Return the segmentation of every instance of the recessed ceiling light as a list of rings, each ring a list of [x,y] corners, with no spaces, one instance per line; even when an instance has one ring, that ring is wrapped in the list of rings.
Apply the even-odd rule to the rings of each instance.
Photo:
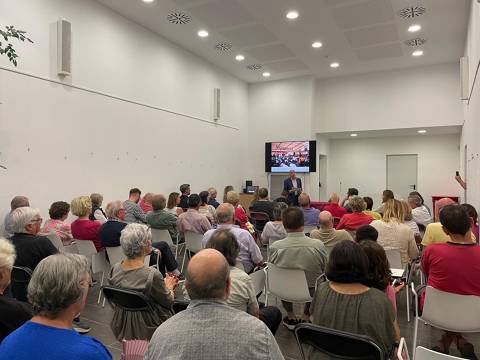
[[[421,50],[417,50],[413,52],[412,55],[412,56],[416,57],[421,56],[423,55],[423,51]]]
[[[320,42],[313,42],[312,45],[313,48],[320,48],[324,45]]]
[[[359,135],[356,133],[351,133],[350,136],[352,137],[356,137]]]
[[[244,55],[238,54],[240,55],[238,55],[234,58],[238,61],[243,61],[245,59]]]
[[[261,75],[264,77],[269,77],[272,75],[268,72],[265,72]]]
[[[156,0],[142,0],[143,2],[148,3],[152,3]]]
[[[423,129],[421,130],[416,131],[420,134],[424,134],[428,131]]]
[[[208,37],[209,34],[208,31],[204,30],[199,30],[201,31],[197,31],[199,32],[197,33],[199,37]]]
[[[330,64],[330,67],[335,68],[337,68],[341,65],[337,62],[334,62]]]
[[[414,33],[412,32],[416,32],[420,30],[421,30],[421,26],[417,24],[413,24],[415,25],[411,25],[408,29],[408,31]]]
[[[286,15],[287,18],[290,19],[297,19],[299,16],[298,12],[294,11],[289,11]]]

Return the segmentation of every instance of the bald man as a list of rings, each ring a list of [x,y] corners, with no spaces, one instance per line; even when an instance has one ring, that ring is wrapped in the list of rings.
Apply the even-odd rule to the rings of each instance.
[[[338,243],[345,240],[353,241],[353,239],[349,233],[345,230],[336,230],[334,227],[334,223],[332,214],[328,211],[322,211],[319,215],[319,229],[315,229],[310,233],[310,237],[321,240],[324,244],[327,250],[327,254]]]
[[[191,303],[186,310],[178,313],[160,325],[155,332],[150,342],[145,359],[150,360],[173,358],[182,360],[205,359],[284,359],[272,334],[265,324],[255,317],[227,305],[226,301],[229,296],[231,283],[229,266],[224,256],[215,249],[204,249],[195,255],[190,261],[187,269],[185,286],[191,299]]]
[[[340,198],[339,198],[338,194],[334,193],[330,196],[329,203],[329,204],[323,207],[323,210],[330,212],[333,217],[337,218],[341,218],[347,211],[347,210],[339,205]]]

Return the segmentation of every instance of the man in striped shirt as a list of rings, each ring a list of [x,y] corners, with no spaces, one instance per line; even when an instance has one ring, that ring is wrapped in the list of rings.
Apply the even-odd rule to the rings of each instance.
[[[130,223],[146,223],[146,215],[138,204],[141,195],[141,191],[137,188],[132,188],[129,193],[129,199],[125,201],[123,205],[125,209],[126,213],[125,218],[125,222]]]

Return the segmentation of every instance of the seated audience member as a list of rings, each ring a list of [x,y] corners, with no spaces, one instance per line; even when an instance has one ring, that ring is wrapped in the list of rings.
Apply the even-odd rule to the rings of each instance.
[[[403,223],[409,227],[411,229],[414,234],[415,240],[417,244],[421,244],[422,238],[419,227],[415,221],[413,221],[412,209],[411,208],[406,201],[402,200],[400,200],[400,202],[403,208],[404,221]]]
[[[351,196],[350,199],[349,204],[352,210],[352,213],[347,213],[341,218],[339,223],[336,228],[338,230],[344,229],[351,232],[356,231],[360,226],[369,224],[374,220],[371,216],[362,212],[365,210],[365,202],[362,197],[356,196]]]
[[[15,260],[16,255],[14,246],[7,240],[3,238],[0,238],[0,342],[13,331],[32,318],[32,309],[30,304],[22,302],[8,296],[5,296],[5,291],[9,285],[11,280],[11,273]]]
[[[198,212],[200,204],[200,198],[198,194],[191,194],[188,199],[188,205],[189,209],[178,217],[176,224],[178,231],[184,234],[187,231],[203,234],[212,228],[211,224],[206,217]]]
[[[211,224],[215,224],[216,222],[215,213],[215,209],[212,205],[208,205],[208,193],[207,191],[203,191],[199,193],[200,201],[201,199],[200,205],[198,210],[200,214],[201,214],[207,217]]]
[[[328,211],[332,216],[336,218],[340,218],[346,213],[346,209],[344,208],[339,205],[339,199],[340,201],[338,194],[334,193],[330,196],[329,203],[323,207],[323,211]]]
[[[411,260],[417,257],[419,253],[415,240],[414,233],[407,225],[403,224],[404,218],[404,210],[400,201],[395,199],[389,199],[384,205],[384,214],[382,220],[374,220],[371,224],[378,232],[378,237],[377,242],[385,249],[400,250],[402,266],[404,266]]]
[[[70,210],[70,206],[67,202],[61,201],[52,203],[50,207],[49,212],[50,219],[45,222],[43,227],[41,231],[44,234],[48,234],[52,232],[56,234],[61,240],[64,245],[70,245],[73,238],[70,224],[65,221],[67,218]]]
[[[305,193],[301,193],[298,198],[298,203],[304,214],[304,225],[309,226],[314,225],[318,225],[319,217],[320,210],[310,207],[310,199],[309,195]]]
[[[57,252],[56,248],[47,237],[42,236],[38,236],[42,221],[39,210],[28,207],[21,207],[12,211],[10,220],[11,222],[11,228],[14,233],[10,240],[15,247],[16,255],[15,266],[26,267],[33,271],[41,260]]]
[[[153,194],[151,193],[146,193],[143,197],[139,203],[140,208],[142,209],[145,214],[147,214],[152,211],[153,211],[152,204],[152,198]]]
[[[101,360],[112,359],[111,353],[97,340],[88,336],[81,336],[72,329],[74,319],[85,307],[87,295],[91,281],[89,264],[86,258],[82,255],[62,253],[50,256],[42,260],[34,271],[28,287],[28,298],[33,307],[34,317],[4,339],[0,346],[0,357],[13,360],[33,359],[38,360],[66,359],[87,360]]]
[[[210,205],[214,207],[216,209],[220,204],[216,199],[217,195],[217,191],[215,188],[211,187],[208,190],[208,205]]]
[[[333,217],[331,213],[327,211],[322,211],[319,215],[319,229],[315,229],[310,233],[310,237],[316,239],[321,240],[325,246],[325,247],[330,249],[334,246],[339,242],[346,240],[353,241],[352,237],[347,231],[343,230],[335,230],[333,222]]]
[[[384,214],[384,210],[385,204],[388,200],[394,199],[394,195],[392,191],[390,190],[384,190],[382,196],[382,205],[375,210],[377,213]]]
[[[445,243],[451,240],[449,237],[444,231],[441,224],[439,219],[439,215],[443,208],[448,205],[455,204],[453,200],[449,198],[442,198],[435,203],[435,207],[434,222],[427,225],[421,244],[424,246],[427,246],[434,243]]]
[[[376,242],[378,238],[378,232],[375,228],[370,225],[364,225],[358,228],[357,229],[355,235],[355,241],[358,243],[365,240],[370,240]]]
[[[11,211],[5,216],[3,226],[3,234],[6,238],[10,238],[14,233],[15,232],[11,229],[10,218],[11,213],[16,209],[20,207],[28,207],[30,206],[28,197],[23,196],[15,196],[11,201]]]
[[[107,218],[105,213],[101,207],[103,202],[103,198],[102,194],[94,193],[89,196],[91,197],[90,198],[92,203],[92,210],[90,216],[89,214],[89,219],[92,220],[96,220],[103,224],[107,221]]]
[[[350,199],[354,196],[358,196],[359,192],[358,189],[354,188],[348,188],[348,189],[347,193],[345,197],[342,201],[341,206],[345,208],[347,213],[352,213],[353,211],[350,205]]]
[[[179,205],[178,206],[183,209],[185,209],[189,207],[188,204],[188,200],[191,192],[190,185],[188,184],[182,184],[179,189],[181,194],[179,199],[180,199]]]
[[[178,207],[180,200],[179,193],[175,192],[173,192],[169,194],[169,195],[167,203],[166,211],[176,216],[179,216],[182,212],[183,214],[183,209],[180,207]]]
[[[373,199],[370,197],[363,197],[363,201],[364,200],[366,204],[366,208],[364,211],[365,214],[369,215],[375,220],[379,220],[383,217],[382,216],[381,214],[377,212],[372,210],[373,208]]]
[[[282,319],[281,313],[279,309],[273,306],[263,307],[259,308],[253,283],[251,277],[244,271],[236,267],[236,260],[239,254],[240,248],[235,236],[229,229],[221,229],[214,232],[206,244],[206,248],[212,248],[222,253],[225,257],[229,265],[230,270],[231,288],[229,296],[227,300],[227,304],[239,310],[244,311],[262,320],[268,327],[274,336]]]
[[[188,265],[185,284],[191,303],[187,309],[178,313],[159,326],[150,341],[145,360],[169,359],[185,360],[190,359],[222,359],[226,360],[249,359],[264,359],[279,360],[283,358],[275,339],[268,327],[261,321],[243,311],[233,308],[226,303],[231,291],[231,283],[229,266],[223,255],[215,249],[206,249],[193,256]]]
[[[273,201],[276,202],[280,202],[284,203],[288,205],[290,205],[289,201],[288,200],[288,196],[289,192],[287,190],[283,190],[280,196]]]
[[[151,228],[163,230],[168,230],[173,242],[175,243],[177,238],[177,231],[176,227],[177,217],[171,213],[170,213],[165,210],[166,204],[166,200],[164,196],[160,194],[152,196],[152,207],[153,211],[147,214],[146,219],[148,224]]]
[[[244,209],[243,208],[239,203],[240,199],[239,194],[234,191],[229,191],[227,194],[227,200],[226,202],[232,204],[235,210],[235,221],[239,223],[240,228],[247,230],[249,229],[247,227],[248,219]]]
[[[142,209],[138,204],[141,196],[141,192],[138,188],[134,188],[129,191],[129,199],[123,202],[124,207],[126,212],[125,219],[126,223],[146,223],[146,215]]]
[[[424,199],[420,193],[416,191],[414,191],[409,193],[409,196],[414,196],[412,195],[418,196],[421,200],[421,204],[419,206],[423,205],[424,206],[425,206],[428,211],[429,215],[430,214],[432,213],[430,209],[425,203]]]
[[[266,223],[261,235],[261,240],[263,244],[271,245],[274,241],[283,239],[287,237],[287,234],[283,226],[282,217],[283,211],[288,207],[286,203],[282,202],[276,202],[273,207],[273,220]]]
[[[263,257],[259,248],[255,241],[249,232],[234,225],[234,209],[232,205],[227,203],[222,203],[217,209],[217,214],[218,224],[217,229],[208,230],[204,235],[202,240],[203,248],[205,246],[212,235],[218,230],[224,229],[232,232],[238,242],[239,248],[239,254],[237,260],[242,263],[245,271],[249,273],[257,266],[263,266]]]
[[[477,243],[479,242],[479,231],[478,218],[478,214],[476,210],[472,205],[465,203],[461,205],[467,212],[472,221],[472,225],[471,230],[476,239]]]
[[[416,195],[409,195],[408,199],[408,203],[412,210],[412,218],[414,222],[421,225],[426,226],[432,222],[432,218],[429,211],[425,205],[423,205],[423,200],[420,196]]]
[[[102,224],[98,221],[93,221],[88,218],[92,210],[92,204],[89,196],[80,196],[80,197],[74,198],[71,203],[71,208],[72,214],[78,217],[71,225],[72,235],[75,240],[89,240],[93,242],[97,251],[101,251],[103,247],[98,236],[99,230]]]
[[[274,242],[270,247],[270,262],[281,268],[296,269],[305,271],[308,286],[312,295],[314,290],[317,278],[324,273],[325,266],[327,259],[327,255],[324,244],[321,241],[307,237],[304,233],[304,216],[302,210],[296,207],[289,207],[283,213],[283,225],[287,232],[287,238]],[[287,312],[287,316],[283,319],[283,323],[288,329],[292,330],[302,320],[297,320],[293,311],[293,303],[282,301],[283,306]],[[301,319],[307,321],[310,317],[310,303],[305,304],[304,313]]]
[[[268,195],[268,190],[265,188],[260,188],[258,191],[258,200],[256,200],[251,203],[251,207],[250,211],[266,213],[271,221],[273,218],[273,210],[274,202],[269,200]],[[267,221],[256,221],[256,229],[262,232]]]
[[[229,185],[225,186],[224,190],[223,203],[226,203],[227,201],[227,196],[228,192],[233,191],[234,191],[234,187],[232,185]]]
[[[383,291],[361,284],[368,279],[368,257],[357,243],[349,241],[343,241],[336,245],[330,254],[326,269],[326,277],[330,280],[319,285],[314,295],[311,307],[312,317],[312,323],[318,325],[342,331],[368,336],[388,355],[392,349],[395,342],[400,340],[400,334],[398,329],[395,325],[396,318],[393,307]],[[323,358],[317,353],[313,353],[309,359],[316,359]]]
[[[124,220],[125,220],[125,209],[121,201],[118,200],[108,203],[106,209],[106,215],[108,219],[107,223],[102,224],[99,231],[98,236],[101,242],[102,246],[107,247],[113,247],[120,246],[120,241],[121,231],[125,228],[127,224]]]
[[[480,296],[480,283],[475,275],[480,272],[480,247],[476,245],[472,237],[470,217],[465,208],[461,206],[451,204],[443,207],[439,215],[441,224],[445,232],[449,237],[449,242],[432,244],[425,248],[422,257],[422,269],[427,279],[427,285],[439,290],[455,294]],[[436,350],[447,354],[450,343],[455,342],[463,358],[476,359],[473,346],[464,339],[460,333],[447,332],[438,343]]]
[[[121,246],[126,259],[114,265],[110,273],[108,281],[110,285],[124,289],[134,290],[144,293],[155,305],[151,311],[143,311],[141,316],[133,312],[114,307],[114,314],[111,323],[111,328],[116,338],[120,341],[124,339],[136,339],[149,340],[158,326],[173,315],[172,308],[175,288],[179,280],[174,276],[167,274],[165,279],[157,269],[144,265],[145,257],[152,252],[151,232],[147,226],[142,224],[129,224],[122,231],[120,239]]]

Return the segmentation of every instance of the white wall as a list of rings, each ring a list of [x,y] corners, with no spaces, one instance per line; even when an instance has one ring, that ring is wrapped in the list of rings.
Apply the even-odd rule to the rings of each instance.
[[[358,188],[362,196],[371,196],[374,200],[374,206],[378,206],[381,202],[381,193],[386,187],[386,155],[409,154],[418,154],[418,189],[430,207],[432,195],[448,195],[459,196],[459,186],[454,180],[455,171],[459,169],[459,135],[443,135],[439,136],[393,137],[361,139],[330,140],[328,192],[337,192],[344,194],[349,187]]]
[[[316,81],[315,107],[313,129],[318,132],[335,132],[439,126],[462,125],[462,109],[459,100],[459,65],[455,63],[397,70],[320,80]]]
[[[96,191],[104,194],[106,201],[126,198],[129,187],[138,186],[144,191],[163,192],[178,191],[178,185],[184,182],[192,184],[192,190],[198,192],[212,185],[222,189],[227,183],[239,188],[244,175],[244,158],[235,155],[247,153],[248,87],[245,83],[113,12],[94,1],[54,0],[16,0],[14,6],[12,1],[0,0],[0,25],[11,24],[27,31],[35,44],[18,44],[19,62],[18,71],[36,75],[42,79],[0,69],[0,164],[7,166],[8,170],[0,169],[2,187],[0,217],[7,210],[6,206],[15,194],[29,195],[33,206],[41,208],[44,215],[53,200],[70,200],[75,196]],[[55,21],[61,17],[72,22],[72,76],[65,79],[66,83],[106,93],[108,96],[53,83],[47,79],[59,80],[55,73]],[[222,88],[222,117],[220,126],[199,120],[212,120],[213,87]],[[13,69],[2,55],[0,66]],[[180,114],[165,112],[162,107]]]

